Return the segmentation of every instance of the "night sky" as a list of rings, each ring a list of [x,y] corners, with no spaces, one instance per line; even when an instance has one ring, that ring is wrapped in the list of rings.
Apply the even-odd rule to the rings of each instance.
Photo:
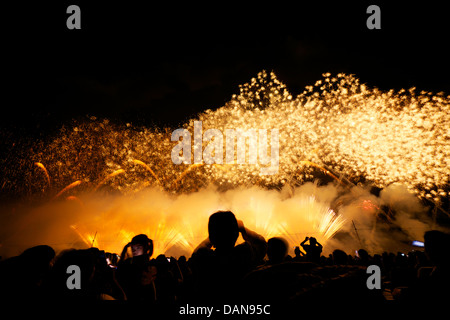
[[[29,4],[22,2],[2,8],[2,21],[5,25],[2,40],[4,93],[1,122],[2,129],[21,135],[46,136],[55,132],[65,123],[88,116],[105,117],[118,122],[129,122],[138,125],[176,126],[203,110],[220,107],[239,91],[238,85],[247,82],[261,70],[274,71],[295,97],[305,86],[312,85],[326,72],[355,74],[364,83],[384,90],[416,87],[420,90],[450,93],[448,50],[450,26],[447,9],[428,1],[424,2],[393,1],[316,2],[310,4],[282,2],[258,2],[250,7],[241,2],[210,2],[206,5],[167,3],[160,5],[126,1],[115,2],[103,1],[60,1]],[[66,9],[72,3],[81,7],[81,30],[67,30],[66,25]],[[368,30],[366,26],[367,8],[372,3],[381,7],[381,30]]]

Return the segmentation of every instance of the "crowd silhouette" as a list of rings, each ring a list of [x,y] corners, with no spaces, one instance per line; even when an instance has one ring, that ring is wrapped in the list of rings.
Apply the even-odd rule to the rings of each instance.
[[[153,241],[144,234],[136,235],[123,249],[121,255],[105,252],[97,248],[81,249],[68,249],[58,254],[49,246],[43,245],[30,248],[18,256],[0,261],[0,288],[3,297],[14,300],[88,301],[107,300],[133,301],[150,305],[163,305],[179,303],[217,303],[221,302],[290,303],[298,304],[319,299],[323,301],[339,299],[381,301],[391,300],[418,301],[448,297],[450,280],[450,234],[434,230],[424,233],[424,251],[370,254],[362,248],[354,255],[347,254],[344,250],[335,250],[328,256],[322,255],[322,246],[314,237],[308,237],[295,248],[293,257],[288,254],[288,242],[278,236],[267,240],[248,228],[229,211],[219,211],[210,216],[208,224],[208,237],[197,246],[190,257],[181,256],[177,259],[163,255],[153,258]],[[382,289],[372,291],[366,286],[368,265],[380,266]],[[72,265],[77,265],[81,269],[80,289],[70,289],[67,284],[68,278],[67,268]],[[236,245],[239,234],[244,238],[244,243]]]

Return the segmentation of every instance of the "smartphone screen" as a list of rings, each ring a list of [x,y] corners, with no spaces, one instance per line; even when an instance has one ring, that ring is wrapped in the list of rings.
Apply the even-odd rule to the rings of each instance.
[[[424,242],[418,241],[413,241],[412,244],[414,246],[420,247],[424,247]]]

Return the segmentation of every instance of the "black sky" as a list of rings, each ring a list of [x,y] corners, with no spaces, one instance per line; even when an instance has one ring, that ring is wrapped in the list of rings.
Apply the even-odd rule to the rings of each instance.
[[[248,81],[263,69],[274,71],[295,96],[306,86],[313,84],[326,72],[355,74],[362,82],[385,90],[415,87],[421,90],[450,93],[448,47],[450,26],[446,8],[432,2],[381,1],[322,2],[304,3],[260,2],[248,7],[245,3],[211,2],[207,5],[167,3],[160,5],[126,1],[117,2],[95,1],[60,1],[29,4],[22,2],[3,8],[3,49],[5,53],[3,79],[5,91],[1,125],[4,129],[23,134],[47,134],[59,129],[61,124],[90,115],[142,125],[175,126],[205,109],[221,107],[238,89],[238,85]],[[82,30],[67,30],[66,25],[66,7],[71,4],[78,4],[81,9]],[[366,29],[367,8],[372,3],[381,7],[381,30]]]

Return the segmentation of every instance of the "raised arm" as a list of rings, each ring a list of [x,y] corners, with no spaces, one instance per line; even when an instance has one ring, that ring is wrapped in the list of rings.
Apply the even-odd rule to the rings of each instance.
[[[304,249],[305,247],[305,242],[309,240],[309,237],[305,237],[305,240],[304,238],[303,242],[300,243],[300,247],[301,245]]]
[[[316,242],[317,246],[321,249],[324,247],[318,242]]]
[[[124,247],[120,256],[120,260],[118,261],[122,262],[124,261],[126,253],[127,253],[128,248],[131,244],[132,243],[127,243]]]
[[[204,240],[195,248],[193,253],[196,253],[198,250],[203,249],[210,249],[212,248],[212,244],[208,236],[205,240]]]
[[[238,219],[238,228],[244,240],[249,243],[252,248],[254,249],[258,259],[262,259],[265,255],[267,250],[267,243],[264,237],[253,231],[245,227],[242,221]]]

